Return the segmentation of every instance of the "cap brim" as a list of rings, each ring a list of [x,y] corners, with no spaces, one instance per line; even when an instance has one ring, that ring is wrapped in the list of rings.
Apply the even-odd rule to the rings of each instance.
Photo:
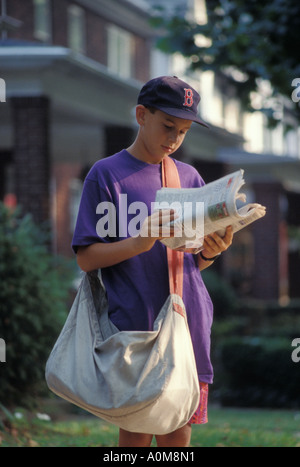
[[[184,110],[179,109],[160,106],[155,106],[155,108],[169,115],[179,118],[187,120],[190,120],[203,126],[209,129],[210,128],[208,124],[207,124],[198,117],[195,117],[195,115],[191,113],[188,109]]]

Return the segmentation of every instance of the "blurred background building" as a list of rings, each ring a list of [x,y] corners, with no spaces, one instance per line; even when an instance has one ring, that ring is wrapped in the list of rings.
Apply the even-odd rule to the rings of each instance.
[[[233,284],[240,296],[285,302],[300,295],[298,273],[300,269],[299,243],[300,169],[300,130],[291,116],[283,113],[282,118],[290,118],[291,129],[286,135],[281,124],[274,130],[268,129],[263,114],[259,111],[249,114],[242,110],[236,90],[223,77],[210,72],[188,72],[188,61],[179,54],[166,55],[155,48],[156,36],[161,33],[149,26],[153,5],[158,2],[152,0],[2,0],[0,23],[0,77],[6,83],[6,99],[0,101],[0,199],[10,205],[21,204],[25,212],[30,212],[37,222],[51,221],[53,254],[72,256],[70,245],[84,178],[91,165],[98,159],[111,155],[132,143],[137,130],[134,113],[138,92],[145,81],[160,75],[174,74],[191,83],[202,95],[200,114],[210,125],[210,130],[194,125],[177,157],[195,166],[207,182],[240,168],[245,168],[247,201],[256,201],[267,206],[268,213],[266,218],[237,234],[233,248],[224,255],[216,267]],[[164,6],[181,5],[183,15],[192,15],[199,23],[206,20],[205,0],[165,0]]]

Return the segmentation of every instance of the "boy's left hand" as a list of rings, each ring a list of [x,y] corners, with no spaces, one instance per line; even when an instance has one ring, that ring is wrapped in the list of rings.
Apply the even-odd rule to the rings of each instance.
[[[205,237],[203,243],[203,249],[201,250],[204,256],[208,258],[212,258],[225,251],[231,246],[233,238],[233,234],[232,227],[230,226],[226,228],[226,232],[224,237],[219,236],[217,233],[211,234]],[[177,248],[176,251],[181,251],[185,253],[197,254],[199,252],[199,248]]]
[[[226,230],[225,236],[223,238],[216,233],[211,234],[205,237],[203,244],[204,249],[202,251],[203,255],[207,258],[212,258],[225,251],[231,246],[233,239],[233,230],[230,225]]]

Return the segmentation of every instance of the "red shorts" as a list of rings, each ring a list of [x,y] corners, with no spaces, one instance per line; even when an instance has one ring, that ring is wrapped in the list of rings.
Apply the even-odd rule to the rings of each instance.
[[[196,411],[192,417],[189,422],[191,424],[204,424],[208,422],[207,412],[208,398],[208,383],[199,382],[200,386],[200,398],[199,405]]]

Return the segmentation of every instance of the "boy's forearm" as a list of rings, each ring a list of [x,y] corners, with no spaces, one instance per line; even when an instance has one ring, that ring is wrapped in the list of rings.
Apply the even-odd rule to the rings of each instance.
[[[135,256],[148,250],[148,247],[137,237],[132,237],[120,241],[109,243],[101,243],[101,242],[92,244],[86,247],[79,247],[77,254],[77,263],[82,270],[86,272],[107,267],[112,266]]]
[[[152,215],[146,218],[143,223],[142,228],[138,236],[128,238],[120,241],[109,243],[95,243],[86,247],[79,247],[77,254],[77,262],[80,268],[86,272],[115,265],[121,262],[148,251],[152,248],[156,241],[162,238],[164,226],[167,225],[169,235],[175,233],[168,224],[177,217],[174,210],[165,209],[163,210],[155,211]]]

